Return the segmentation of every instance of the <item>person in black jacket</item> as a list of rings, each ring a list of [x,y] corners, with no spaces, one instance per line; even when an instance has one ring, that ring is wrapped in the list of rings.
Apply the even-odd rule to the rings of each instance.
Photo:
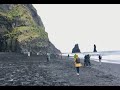
[[[89,66],[91,66],[90,57],[89,53],[87,56],[88,67]]]
[[[86,59],[86,54],[84,57],[84,66],[87,66]]]
[[[68,53],[68,57],[69,59],[69,55]]]
[[[102,57],[103,56],[99,55],[99,62],[101,66],[101,61]]]

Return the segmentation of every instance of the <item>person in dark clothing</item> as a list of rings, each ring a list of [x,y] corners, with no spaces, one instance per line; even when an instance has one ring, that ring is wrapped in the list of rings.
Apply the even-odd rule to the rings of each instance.
[[[86,57],[86,66],[89,66],[89,58],[87,54]]]
[[[86,66],[86,54],[84,57],[84,66]]]
[[[68,57],[69,59],[69,55],[68,53]]]
[[[86,56],[85,54],[84,59],[84,66],[88,66],[87,54]]]
[[[101,61],[102,57],[103,56],[99,55],[99,62],[101,66]]]
[[[87,56],[88,66],[91,66],[90,57],[89,53]]]
[[[90,55],[88,54],[89,55],[85,55],[84,58],[84,66],[91,66],[90,59]]]
[[[47,61],[50,61],[50,53],[47,53]]]

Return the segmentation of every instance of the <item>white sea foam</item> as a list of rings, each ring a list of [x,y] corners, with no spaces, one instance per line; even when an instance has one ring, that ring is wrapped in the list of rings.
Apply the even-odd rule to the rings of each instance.
[[[111,52],[107,51],[109,52],[104,52],[98,53],[102,55],[102,62],[109,63],[111,63],[120,64],[120,52],[117,51],[117,52],[112,51],[114,52],[109,51]],[[96,54],[89,53],[92,54],[91,59],[92,60],[99,62],[98,55]],[[75,53],[82,59],[83,59],[85,54],[81,53],[83,54],[79,53]],[[61,54],[64,56],[68,56],[67,52],[66,54]],[[69,54],[71,58],[72,56],[73,58],[74,54]]]

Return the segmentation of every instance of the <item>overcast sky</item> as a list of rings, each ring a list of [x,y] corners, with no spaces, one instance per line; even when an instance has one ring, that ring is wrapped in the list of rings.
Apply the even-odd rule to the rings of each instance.
[[[109,50],[120,50],[120,8],[120,4],[33,4],[37,11],[39,16],[40,16],[45,27],[45,31],[48,32],[48,36],[50,40],[57,48],[63,52],[71,52],[75,44],[78,43],[80,48],[81,52],[89,51],[93,51],[93,45],[96,44],[97,48],[98,51]]]

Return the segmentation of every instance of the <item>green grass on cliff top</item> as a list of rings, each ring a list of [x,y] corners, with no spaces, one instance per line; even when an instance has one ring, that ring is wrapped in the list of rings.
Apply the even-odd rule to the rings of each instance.
[[[11,10],[7,12],[0,12],[0,15],[7,17],[7,19],[11,21],[11,22],[17,17],[19,17],[20,20],[28,23],[28,26],[21,26],[13,28],[12,32],[10,32],[7,34],[6,35],[10,37],[17,38],[18,38],[19,43],[20,42],[25,41],[29,41],[35,39],[35,38],[48,39],[48,35],[46,31],[45,33],[44,27],[37,26],[37,25],[33,19],[33,18],[29,10],[28,9],[28,8],[21,4],[15,4]]]

